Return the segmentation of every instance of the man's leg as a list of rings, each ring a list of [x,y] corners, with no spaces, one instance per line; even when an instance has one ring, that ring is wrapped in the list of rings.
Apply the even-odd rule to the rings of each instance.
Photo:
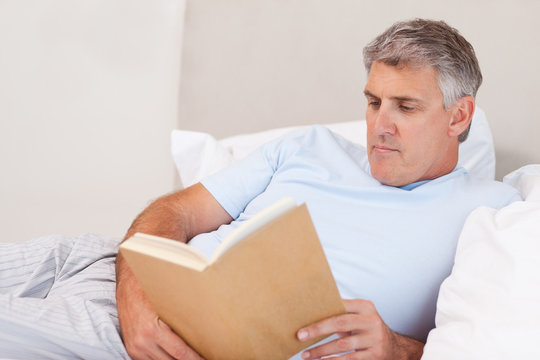
[[[128,357],[120,338],[115,299],[115,280],[114,265],[117,241],[88,235],[77,238],[69,238],[61,236],[53,236],[36,239],[25,243],[0,243],[0,357],[8,357],[12,359],[49,358],[119,359]]]

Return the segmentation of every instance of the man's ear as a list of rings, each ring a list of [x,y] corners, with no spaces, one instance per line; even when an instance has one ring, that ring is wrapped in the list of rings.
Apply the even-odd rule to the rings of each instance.
[[[475,107],[475,99],[471,96],[466,96],[457,100],[457,101],[452,107],[452,115],[448,130],[448,135],[452,137],[457,137],[467,129],[471,122],[474,113]]]

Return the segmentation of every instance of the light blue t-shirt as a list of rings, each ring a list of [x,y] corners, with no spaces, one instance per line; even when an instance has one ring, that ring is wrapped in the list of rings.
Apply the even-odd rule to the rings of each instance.
[[[190,243],[209,257],[217,245],[240,223],[284,197],[293,197],[299,203],[306,203],[341,294],[343,298],[371,300],[388,326],[394,331],[423,340],[434,326],[436,302],[440,284],[451,272],[457,241],[467,215],[481,205],[500,208],[521,197],[515,189],[499,182],[472,179],[462,167],[435,180],[419,182],[400,188],[382,185],[370,175],[366,149],[352,143],[320,126],[315,126],[308,130],[291,134],[260,148],[244,160],[201,182],[235,220],[213,232],[195,237]]]

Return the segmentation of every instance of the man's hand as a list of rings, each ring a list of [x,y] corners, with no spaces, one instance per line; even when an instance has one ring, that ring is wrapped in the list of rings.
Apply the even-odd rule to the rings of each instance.
[[[387,360],[410,359],[420,359],[424,344],[417,340],[400,335],[391,331],[381,318],[371,301],[359,300],[344,300],[344,304],[348,314],[332,317],[321,321],[299,330],[297,334],[299,340],[303,341],[325,335],[337,334],[340,338],[302,352],[302,359],[316,359],[330,355],[343,354],[336,359],[366,359]]]
[[[117,296],[118,306],[118,313],[121,326],[124,343],[129,354],[134,360],[145,359],[172,359],[201,360],[202,358],[194,351],[163,322],[159,318],[147,300],[140,286],[133,276],[126,276],[124,273],[122,286],[118,287],[117,292],[129,291],[130,296]],[[127,268],[123,270],[132,272]]]

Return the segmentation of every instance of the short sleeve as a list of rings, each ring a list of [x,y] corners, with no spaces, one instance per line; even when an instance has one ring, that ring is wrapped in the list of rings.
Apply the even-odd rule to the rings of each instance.
[[[212,194],[225,210],[235,219],[242,213],[245,208],[255,197],[264,192],[271,180],[274,173],[275,169],[268,154],[272,152],[275,146],[274,144],[269,144],[258,149],[247,157],[216,173],[205,178],[201,181],[202,185]]]

